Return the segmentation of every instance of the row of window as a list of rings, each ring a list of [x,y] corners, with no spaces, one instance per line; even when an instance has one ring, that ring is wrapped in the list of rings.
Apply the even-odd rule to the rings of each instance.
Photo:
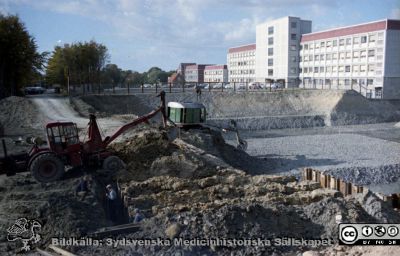
[[[255,65],[255,60],[251,60],[249,61],[244,61],[234,62],[230,62],[230,66],[232,67],[237,66],[244,66],[251,65]]]
[[[268,28],[268,35],[270,35],[274,34],[274,28],[275,27],[271,26],[269,27]],[[291,27],[292,29],[296,29],[297,27],[297,22],[291,22]]]
[[[374,79],[307,79],[305,78],[303,82],[306,85],[346,85],[350,86],[351,84],[354,85],[373,85],[374,83]]]
[[[256,80],[252,78],[232,78],[228,80],[231,82],[244,82],[246,83],[253,82]]]
[[[377,67],[381,67],[383,63],[378,63],[377,65],[373,64],[365,65],[344,65],[336,66],[316,67],[308,67],[300,68],[299,72],[304,74],[311,73],[322,73],[326,72],[327,73],[338,72],[342,73],[345,72],[347,73],[352,71],[353,72],[366,72],[366,71],[370,72],[374,72]]]
[[[229,54],[230,58],[237,58],[248,57],[255,56],[255,51],[246,51],[242,52],[232,53]]]
[[[229,73],[231,75],[249,74],[255,74],[255,70],[254,69],[251,69],[247,70],[230,70]]]
[[[306,62],[315,60],[316,61],[331,60],[335,60],[339,59],[340,60],[349,59],[354,58],[352,59],[371,57],[375,57],[376,51],[378,52],[379,53],[383,53],[383,49],[382,48],[378,48],[377,50],[374,49],[370,50],[353,51],[353,52],[349,51],[345,52],[335,53],[330,54],[330,53],[326,54],[306,55],[300,57],[300,62]]]
[[[206,71],[204,72],[206,76],[207,75],[222,75],[223,73],[223,71],[221,70],[214,70],[212,71]]]
[[[305,43],[300,46],[300,49],[308,50],[309,49],[314,49],[334,47],[338,46],[351,45],[364,44],[369,42],[370,43],[376,42],[377,38],[379,39],[383,39],[383,32],[381,32],[377,34],[376,33],[362,36],[357,36],[345,38],[340,38],[338,41],[337,39],[325,41],[317,42]]]

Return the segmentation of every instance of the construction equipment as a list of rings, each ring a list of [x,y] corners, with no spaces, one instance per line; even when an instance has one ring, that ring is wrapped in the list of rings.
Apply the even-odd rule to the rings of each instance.
[[[95,115],[90,115],[88,127],[88,140],[81,142],[78,133],[77,125],[72,122],[54,122],[46,124],[47,143],[47,147],[40,147],[40,140],[31,140],[33,145],[29,152],[25,152],[20,154],[8,155],[6,146],[3,139],[3,145],[4,157],[0,159],[0,174],[13,175],[18,172],[31,171],[32,175],[40,182],[49,182],[57,180],[62,177],[65,171],[65,166],[69,166],[76,167],[80,166],[87,167],[97,167],[101,166],[105,169],[113,171],[118,170],[121,164],[121,160],[106,148],[107,146],[123,133],[128,130],[141,123],[146,122],[161,111],[164,126],[166,126],[165,99],[165,92],[162,91],[158,96],[161,98],[161,104],[157,109],[126,124],[119,128],[113,135],[102,138],[99,128],[97,124]]]

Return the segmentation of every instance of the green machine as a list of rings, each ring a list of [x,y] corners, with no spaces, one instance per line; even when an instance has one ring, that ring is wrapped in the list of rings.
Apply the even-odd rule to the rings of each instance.
[[[200,126],[206,122],[206,109],[204,105],[200,103],[186,102],[181,103],[179,102],[169,102],[167,106],[167,114],[168,118],[178,126],[181,127]]]

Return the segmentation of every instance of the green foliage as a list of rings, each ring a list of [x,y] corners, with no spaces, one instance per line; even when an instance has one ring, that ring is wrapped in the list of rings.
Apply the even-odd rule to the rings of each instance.
[[[18,16],[4,16],[0,14],[0,98],[17,94],[22,87],[27,85],[40,76],[40,72],[43,70],[46,59],[47,53],[38,54],[35,40],[28,32],[23,23],[19,20]]]
[[[46,76],[47,81],[52,84],[60,84],[66,86],[68,77],[70,84],[100,84],[101,73],[109,57],[106,46],[105,46],[94,41],[89,42],[70,44],[66,44],[62,47],[56,46],[48,62]]]

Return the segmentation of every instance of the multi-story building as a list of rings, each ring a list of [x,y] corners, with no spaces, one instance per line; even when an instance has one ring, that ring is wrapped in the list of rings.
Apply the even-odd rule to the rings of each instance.
[[[368,23],[339,28],[318,32],[303,35],[301,39],[300,64],[300,75],[301,87],[344,89],[354,89],[361,92],[364,96],[376,98],[400,98],[400,20],[383,20]]]
[[[169,77],[168,78],[168,83],[182,83],[184,82],[185,74],[185,70],[187,66],[192,65],[196,65],[196,63],[180,63],[175,73],[174,73]]]
[[[204,73],[205,67],[211,65],[209,64],[196,64],[194,65],[189,65],[185,67],[185,81],[191,83],[203,83],[204,81]]]
[[[312,22],[307,20],[302,20],[296,17],[284,17],[282,18],[257,25],[256,30],[256,43],[257,47],[256,52],[256,64],[255,73],[257,82],[278,81],[282,83],[286,87],[298,87],[299,67],[299,51],[301,35],[312,31]]]
[[[256,44],[249,44],[251,45],[246,45],[230,48],[229,48],[227,56],[227,61],[229,73],[229,82],[251,82],[255,81],[255,72]]]
[[[210,66],[206,66],[204,72],[204,82],[222,82],[227,83],[228,81],[228,72],[227,65],[212,65]]]

